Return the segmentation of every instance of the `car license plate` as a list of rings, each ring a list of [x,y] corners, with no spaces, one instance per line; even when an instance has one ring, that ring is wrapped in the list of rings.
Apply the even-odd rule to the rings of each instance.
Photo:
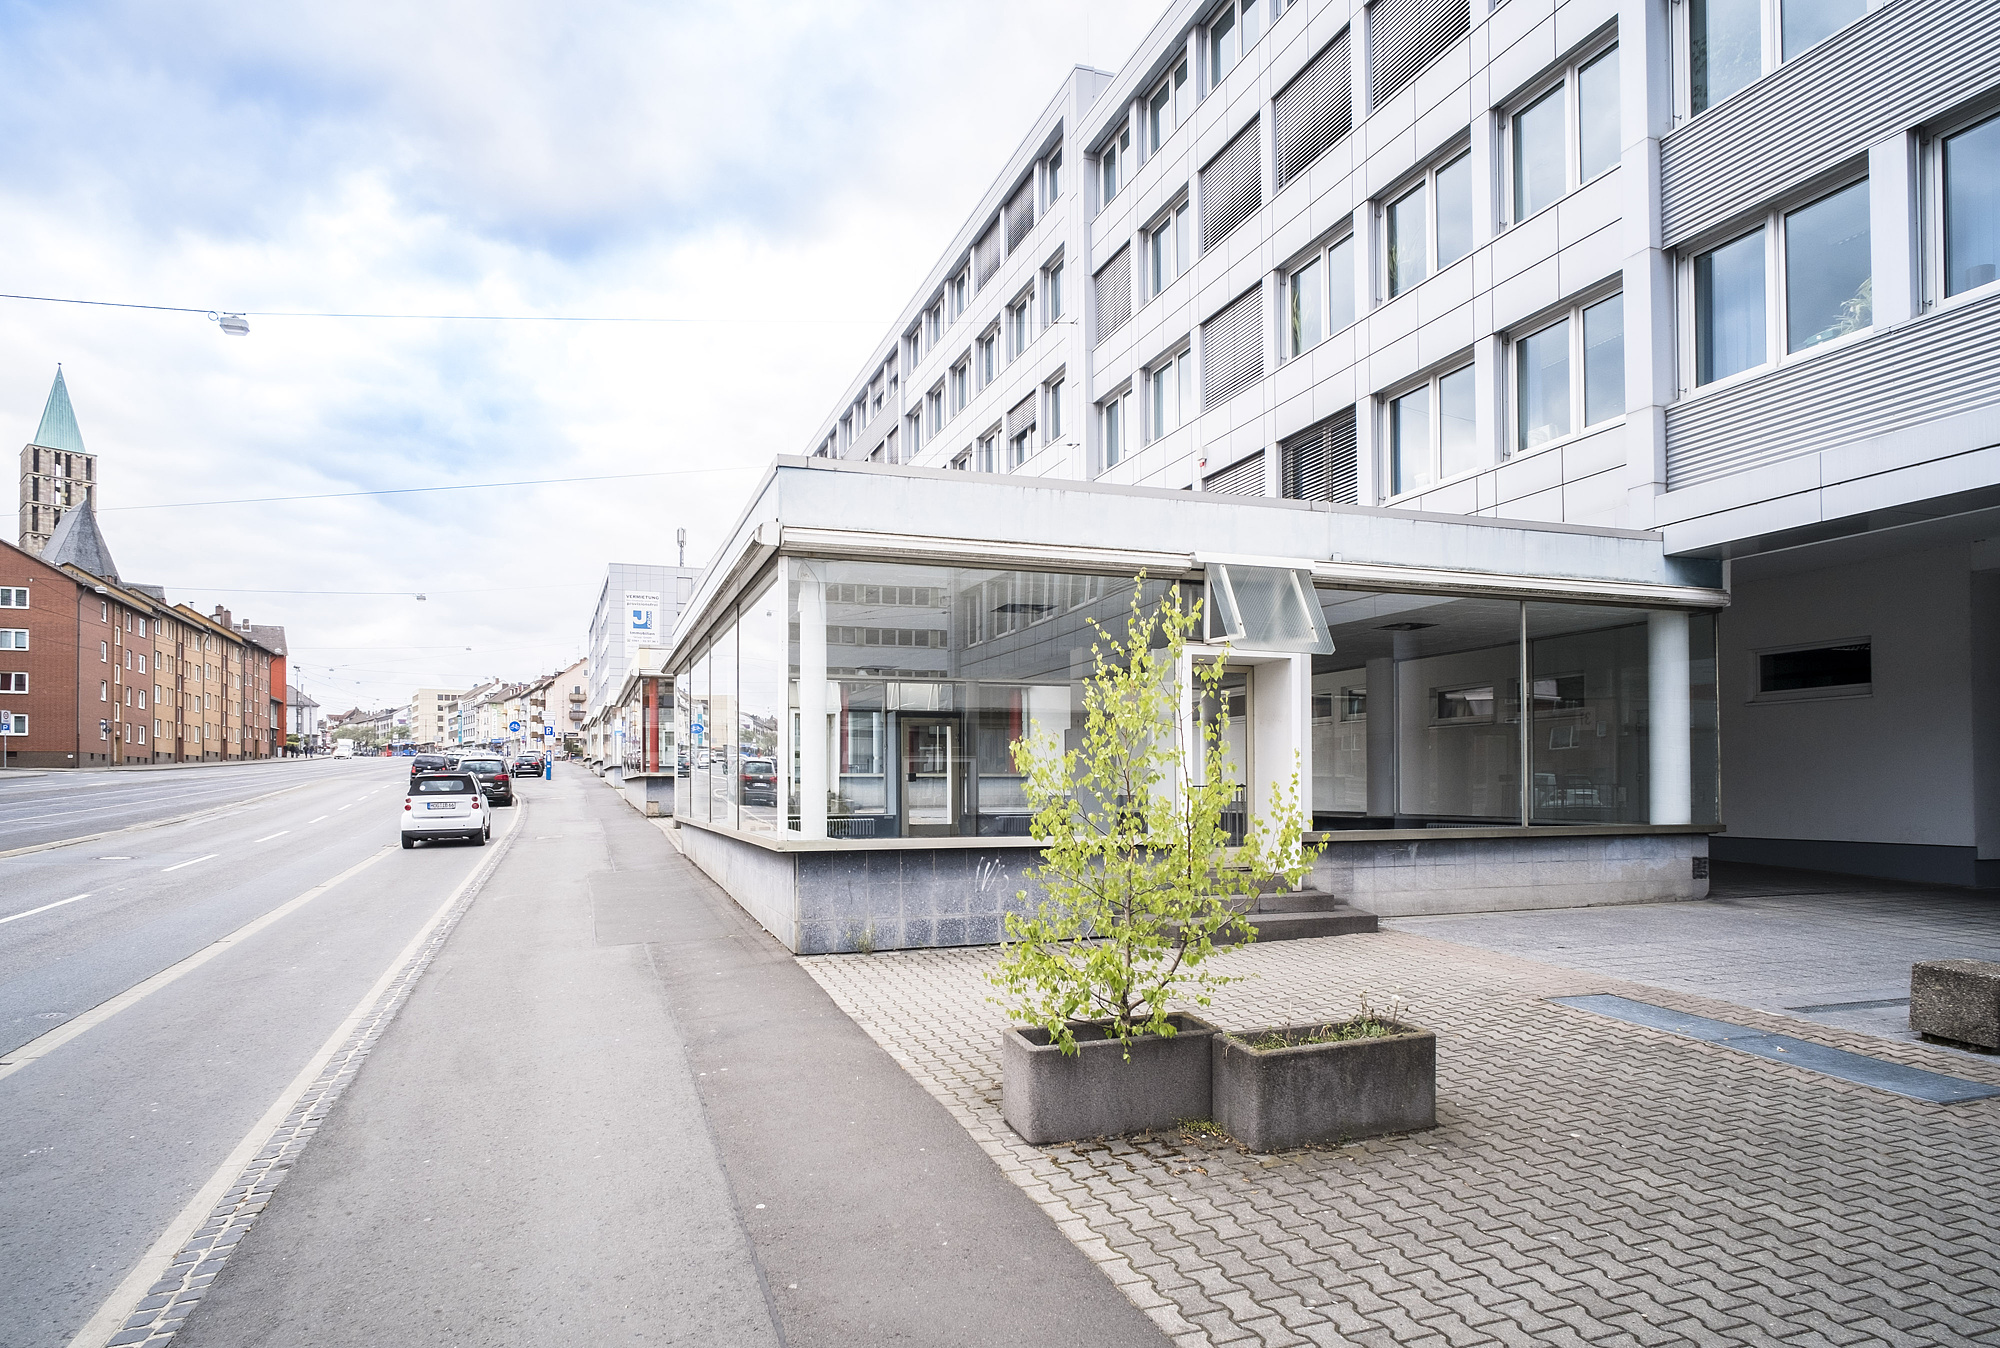
[[[426,806],[427,810],[448,810],[457,808],[455,802],[426,802]]]

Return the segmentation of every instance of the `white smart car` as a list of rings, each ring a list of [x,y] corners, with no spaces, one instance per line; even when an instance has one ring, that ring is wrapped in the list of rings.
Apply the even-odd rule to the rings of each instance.
[[[403,849],[411,849],[421,839],[462,838],[479,847],[491,838],[491,809],[487,807],[478,780],[469,773],[451,772],[412,776],[404,803],[401,837]]]

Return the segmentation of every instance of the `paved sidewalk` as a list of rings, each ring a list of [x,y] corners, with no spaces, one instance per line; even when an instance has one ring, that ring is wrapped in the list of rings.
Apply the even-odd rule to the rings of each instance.
[[[1409,996],[1412,1019],[1439,1032],[1439,1129],[1426,1133],[1261,1157],[1188,1131],[1043,1148],[1026,1145],[1000,1120],[997,1034],[1003,1022],[983,980],[998,958],[994,949],[816,957],[801,961],[837,1001],[947,1107],[990,1157],[1178,1343],[1423,1345],[1922,1344],[2000,1343],[2000,1099],[1930,1107],[1744,1054],[1549,1004],[1548,996],[1613,992],[2000,1085],[2000,1062],[1857,1034],[1398,931],[1251,946],[1220,958],[1246,981],[1225,989],[1208,1014],[1230,1029],[1347,1014],[1361,989]]]

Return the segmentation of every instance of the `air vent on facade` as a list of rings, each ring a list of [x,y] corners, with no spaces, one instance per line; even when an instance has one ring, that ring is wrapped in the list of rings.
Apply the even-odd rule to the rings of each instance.
[[[1259,125],[1254,120],[1214,157],[1200,172],[1201,207],[1204,252],[1213,247],[1262,205]]]
[[[1000,226],[996,222],[974,243],[975,291],[982,290],[989,280],[998,272],[1002,258]]]
[[[1262,287],[1246,292],[1203,324],[1203,410],[1214,408],[1262,379],[1264,372],[1264,335]]]
[[[1344,30],[1317,57],[1276,96],[1273,106],[1277,190],[1281,189],[1352,131],[1351,62],[1348,31]]]
[[[1288,498],[1354,504],[1358,502],[1358,471],[1356,413],[1352,406],[1281,441],[1280,448],[1284,495]]]
[[[1377,0],[1368,6],[1371,107],[1380,108],[1470,30],[1470,0]]]
[[[1128,245],[1121,248],[1093,278],[1097,319],[1097,340],[1099,344],[1129,321],[1132,311],[1132,280]]]
[[[1006,204],[1004,211],[1007,250],[1010,255],[1028,236],[1034,224],[1034,184],[1031,177]]]
[[[1262,496],[1264,491],[1264,451],[1260,450],[1214,474],[1203,477],[1203,490],[1211,493],[1247,496]]]

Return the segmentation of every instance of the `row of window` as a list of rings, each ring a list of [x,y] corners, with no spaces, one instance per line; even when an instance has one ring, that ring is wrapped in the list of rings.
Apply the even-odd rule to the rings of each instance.
[[[1039,333],[1064,320],[1067,312],[1065,266],[1060,253],[1040,271],[1039,284],[1031,283],[1005,306],[1002,316],[989,325],[940,381],[929,390],[919,408],[907,417],[909,457],[913,458],[923,445],[943,432],[948,424],[968,408],[977,395],[996,382],[1002,369],[1026,353]],[[1051,430],[1049,439],[1061,433]]]
[[[1068,392],[1066,375],[1060,371],[1008,412],[1003,421],[996,423],[950,461],[950,467],[960,471],[1009,472],[1021,467],[1039,447],[1059,441],[1068,431]]]

